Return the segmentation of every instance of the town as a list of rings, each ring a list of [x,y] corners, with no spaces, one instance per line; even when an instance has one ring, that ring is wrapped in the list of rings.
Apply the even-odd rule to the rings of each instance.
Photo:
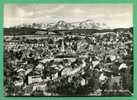
[[[4,35],[4,90],[6,96],[110,96],[131,96],[133,93],[133,28],[129,28],[125,29],[122,29],[102,31],[84,29],[82,30],[47,30],[36,30],[35,34],[23,35]]]

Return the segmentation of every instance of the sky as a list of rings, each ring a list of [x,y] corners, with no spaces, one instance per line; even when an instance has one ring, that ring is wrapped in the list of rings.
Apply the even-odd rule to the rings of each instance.
[[[90,20],[94,20],[96,22],[104,23],[108,25],[111,28],[117,28],[122,27],[124,28],[133,26],[133,11],[132,4],[5,4],[4,7],[4,27],[10,27],[15,26],[20,24],[43,23],[54,23],[60,20],[63,20],[67,22],[78,22],[90,19]]]

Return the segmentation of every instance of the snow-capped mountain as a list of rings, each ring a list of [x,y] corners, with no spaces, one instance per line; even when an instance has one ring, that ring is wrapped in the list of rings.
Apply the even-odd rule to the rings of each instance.
[[[106,24],[102,23],[98,23],[93,21],[94,20],[87,20],[80,22],[76,22],[70,23],[63,21],[59,21],[54,25],[51,27],[49,28],[52,29],[56,29],[60,30],[67,29],[108,29],[109,28]]]
[[[67,23],[67,22],[60,20],[62,21],[59,21],[55,24],[53,28],[56,29],[60,30],[63,29],[74,29],[74,27],[71,23]]]
[[[88,20],[80,22],[79,27],[81,29],[107,29],[109,27],[107,25],[103,23],[99,23],[95,22],[92,20]]]
[[[41,24],[43,23],[33,23],[28,25],[26,24],[20,25],[17,27],[28,27],[38,29],[45,29],[58,30],[62,30],[69,29],[67,30],[76,29],[108,29],[109,28],[106,24],[102,23],[99,23],[92,20],[87,20],[80,22],[73,22],[71,23],[61,20],[55,23]]]

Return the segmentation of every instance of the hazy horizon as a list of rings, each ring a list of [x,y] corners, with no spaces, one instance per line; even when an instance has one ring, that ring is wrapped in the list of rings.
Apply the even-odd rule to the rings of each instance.
[[[121,28],[121,27],[125,28],[129,27],[133,27],[133,11],[132,4],[5,4],[4,7],[4,27],[10,27],[22,24],[41,23],[45,24],[50,23],[54,23],[60,20],[63,20],[67,22],[78,22],[90,19],[90,20],[94,20],[96,22],[104,23],[108,25],[111,28]]]

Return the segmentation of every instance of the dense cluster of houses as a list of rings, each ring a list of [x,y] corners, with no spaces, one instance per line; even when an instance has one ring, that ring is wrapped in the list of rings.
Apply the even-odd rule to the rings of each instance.
[[[109,91],[115,90],[119,91],[124,90],[128,90],[129,94],[127,95],[132,95],[133,89],[132,85],[133,77],[133,33],[129,31],[123,32],[125,31],[119,31],[117,32],[113,32],[95,33],[91,35],[71,35],[67,34],[57,35],[53,32],[49,35],[45,35],[43,36],[39,35],[25,36],[5,36],[4,43],[5,41],[4,52],[4,76],[5,94],[7,95],[28,96],[32,95],[36,96],[57,95],[105,95],[107,89]],[[87,92],[83,93],[83,90]],[[117,95],[112,93],[111,95]]]

